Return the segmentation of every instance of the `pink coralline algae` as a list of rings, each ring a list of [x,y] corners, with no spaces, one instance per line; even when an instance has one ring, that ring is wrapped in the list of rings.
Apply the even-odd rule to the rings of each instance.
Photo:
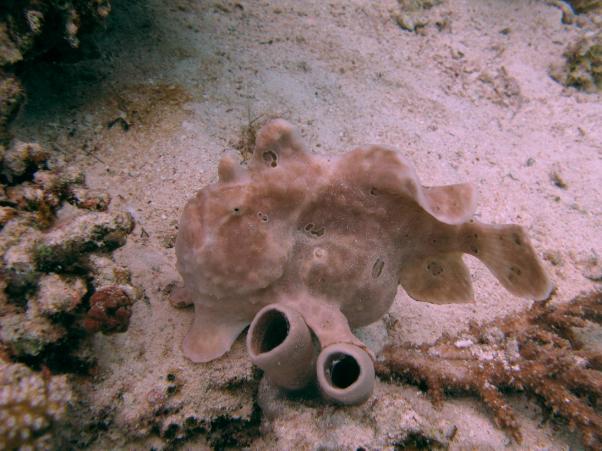
[[[129,321],[132,313],[131,306],[133,302],[129,295],[121,287],[112,286],[100,289],[93,294],[90,299],[90,307],[83,321],[83,327],[90,333],[100,332],[108,334],[126,331],[129,325]]]

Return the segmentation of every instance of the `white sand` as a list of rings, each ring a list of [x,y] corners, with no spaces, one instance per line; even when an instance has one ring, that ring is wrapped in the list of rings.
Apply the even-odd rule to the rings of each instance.
[[[473,181],[479,192],[478,218],[484,222],[522,224],[558,287],[559,303],[598,284],[585,277],[590,259],[602,257],[602,96],[565,88],[548,77],[549,65],[560,63],[566,45],[588,30],[561,23],[561,11],[543,1],[451,0],[418,15],[430,22],[419,34],[402,30],[392,16],[400,11],[396,1],[220,1],[117,1],[107,32],[95,38],[102,57],[70,66],[44,67],[29,79],[30,101],[14,127],[17,136],[55,143],[72,159],[86,168],[89,186],[110,191],[115,209],[128,209],[138,221],[127,245],[115,254],[118,261],[132,268],[135,282],[144,287],[149,301],[137,303],[127,334],[95,338],[100,373],[85,389],[95,412],[104,407],[113,422],[94,444],[96,448],[146,449],[157,440],[143,428],[156,423],[165,428],[191,415],[208,422],[220,416],[250,418],[257,383],[240,338],[229,355],[206,366],[187,362],[178,347],[192,317],[191,310],[176,310],[168,304],[164,288],[177,277],[172,243],[181,210],[188,197],[217,178],[217,162],[237,141],[250,119],[279,115],[298,125],[312,152],[342,153],[359,144],[374,142],[395,147],[413,161],[425,185]],[[273,422],[265,415],[255,447],[282,449],[294,446],[385,448],[394,444],[414,420],[424,429],[457,427],[451,449],[567,449],[581,442],[558,421],[544,422],[539,405],[518,395],[512,398],[526,437],[522,446],[511,442],[493,423],[491,415],[473,398],[453,398],[437,412],[416,388],[377,383],[374,404],[344,411],[309,400],[284,400]],[[485,321],[528,307],[531,302],[508,295],[481,264],[471,260],[476,304],[440,306],[414,302],[400,288],[391,315],[399,321],[388,339],[418,342],[432,341],[445,332],[459,332],[470,320]],[[172,410],[154,417],[149,392],[164,389],[167,372],[175,372],[181,387],[166,403]],[[105,125],[121,114],[132,125],[126,133],[118,124],[109,129]],[[205,433],[184,444],[184,448],[207,446]],[[382,321],[362,332],[369,337],[383,333]],[[555,172],[567,185],[562,190],[550,178]],[[103,73],[102,81],[81,75]]]

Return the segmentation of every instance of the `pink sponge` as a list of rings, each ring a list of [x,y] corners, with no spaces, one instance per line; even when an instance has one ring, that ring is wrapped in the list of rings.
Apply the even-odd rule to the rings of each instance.
[[[411,164],[395,151],[378,146],[361,147],[337,157],[314,156],[305,149],[292,126],[284,120],[272,120],[259,131],[255,151],[246,169],[228,155],[219,164],[219,181],[202,189],[184,208],[176,243],[177,267],[184,280],[184,292],[195,305],[195,319],[182,347],[186,356],[196,362],[206,362],[225,354],[242,331],[262,309],[251,330],[250,353],[255,362],[267,362],[263,352],[295,359],[295,353],[278,352],[278,344],[285,344],[289,332],[305,337],[298,320],[298,314],[318,340],[317,352],[327,352],[322,357],[304,352],[307,365],[324,362],[316,367],[317,379],[326,398],[347,404],[364,401],[372,388],[364,376],[374,374],[369,352],[349,329],[374,322],[389,310],[399,284],[416,300],[437,303],[472,302],[473,296],[469,273],[461,258],[464,252],[479,258],[511,293],[536,299],[545,299],[553,288],[521,227],[513,225],[489,226],[472,220],[476,205],[473,187],[467,184],[423,188]],[[287,362],[260,364],[274,380],[282,380],[282,374],[274,374]],[[357,380],[338,374],[343,369],[354,374]],[[274,303],[284,308],[263,309]],[[336,381],[344,381],[345,387],[338,387]]]

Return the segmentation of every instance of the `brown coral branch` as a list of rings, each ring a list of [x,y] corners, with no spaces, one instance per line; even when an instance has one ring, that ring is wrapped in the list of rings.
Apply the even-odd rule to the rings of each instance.
[[[521,439],[520,428],[511,407],[504,401],[500,389],[522,390],[535,395],[555,414],[567,420],[569,427],[580,431],[587,449],[599,449],[602,445],[602,417],[599,411],[602,392],[602,354],[584,348],[577,337],[573,328],[585,326],[587,322],[602,323],[602,291],[598,290],[578,297],[565,304],[555,306],[548,301],[535,303],[529,310],[479,326],[473,324],[468,331],[456,337],[443,337],[432,345],[415,346],[407,344],[386,346],[377,365],[377,374],[386,378],[396,377],[415,384],[426,385],[434,404],[441,403],[445,392],[460,392],[476,394],[492,411],[496,424],[509,433],[518,443]]]

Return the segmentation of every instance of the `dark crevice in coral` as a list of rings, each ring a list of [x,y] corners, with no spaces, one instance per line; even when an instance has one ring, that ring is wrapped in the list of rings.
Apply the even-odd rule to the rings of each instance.
[[[434,440],[419,433],[411,433],[401,442],[393,444],[395,451],[408,451],[431,450],[442,450],[447,448],[440,443]]]
[[[255,438],[260,436],[261,410],[257,404],[255,404],[250,418],[246,419],[233,418],[224,416],[217,418],[211,422],[207,438],[212,447],[216,450],[222,450],[230,448],[238,448],[250,446]]]
[[[15,267],[4,270],[2,275],[6,282],[5,292],[9,299],[9,302],[21,308],[25,308],[27,304],[27,296],[33,293],[37,290],[38,282],[40,274],[25,267],[20,269]]]

